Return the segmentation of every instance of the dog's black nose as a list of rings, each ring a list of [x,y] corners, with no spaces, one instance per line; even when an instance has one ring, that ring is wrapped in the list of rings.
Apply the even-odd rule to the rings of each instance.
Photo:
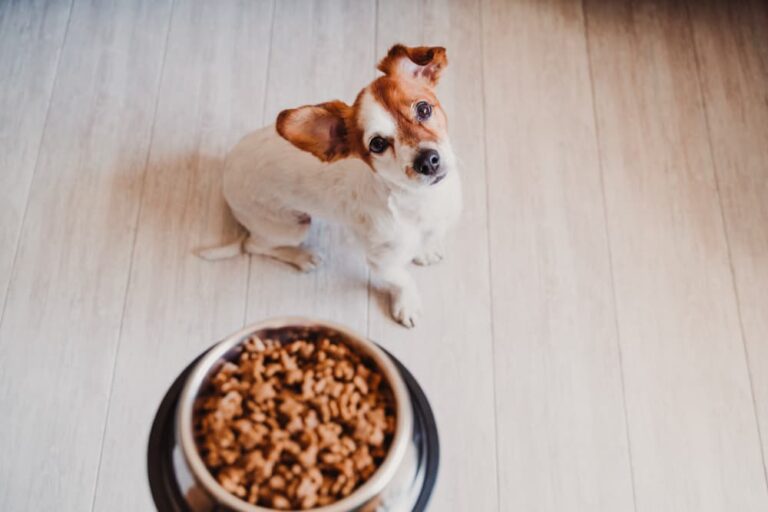
[[[440,166],[440,157],[438,152],[432,149],[428,149],[420,152],[415,159],[413,166],[417,172],[426,175],[432,175],[436,174]]]

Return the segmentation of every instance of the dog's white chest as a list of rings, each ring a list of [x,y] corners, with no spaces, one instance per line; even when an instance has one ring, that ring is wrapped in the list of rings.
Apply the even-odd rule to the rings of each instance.
[[[462,200],[459,179],[457,175],[452,175],[434,189],[420,196],[413,196],[404,198],[394,197],[390,198],[390,209],[394,212],[399,230],[409,231],[411,236],[419,241],[436,234],[442,234],[456,221],[462,208]]]

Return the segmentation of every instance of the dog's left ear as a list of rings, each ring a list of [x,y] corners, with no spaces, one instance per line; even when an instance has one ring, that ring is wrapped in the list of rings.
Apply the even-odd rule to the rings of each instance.
[[[315,105],[309,105],[283,111],[277,116],[276,125],[277,132],[284,138],[300,149],[311,153],[322,161],[331,162],[350,155],[350,146],[346,121],[351,115],[352,108],[339,100]]]
[[[398,75],[426,81],[432,85],[436,85],[443,69],[447,64],[446,50],[442,47],[408,47],[398,44],[390,49],[387,55],[379,62],[378,69],[388,75],[394,76]]]

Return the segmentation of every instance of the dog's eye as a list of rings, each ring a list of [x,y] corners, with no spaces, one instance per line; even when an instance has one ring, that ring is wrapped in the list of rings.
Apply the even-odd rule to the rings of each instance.
[[[417,116],[420,121],[424,121],[428,120],[431,116],[432,112],[432,106],[428,102],[424,101],[419,101],[416,106],[416,110]]]
[[[380,153],[384,152],[387,148],[389,144],[388,144],[387,140],[379,136],[376,136],[370,141],[369,146],[370,151],[374,153]]]

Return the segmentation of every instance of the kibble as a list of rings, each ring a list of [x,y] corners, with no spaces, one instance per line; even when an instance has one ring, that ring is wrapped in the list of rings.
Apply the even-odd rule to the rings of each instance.
[[[346,497],[371,477],[384,460],[394,434],[396,417],[391,389],[374,364],[352,350],[339,334],[319,329],[283,329],[252,337],[243,344],[236,360],[223,363],[210,379],[210,383],[196,401],[194,424],[197,446],[208,469],[225,490],[254,505],[280,510],[307,509],[327,505]]]

